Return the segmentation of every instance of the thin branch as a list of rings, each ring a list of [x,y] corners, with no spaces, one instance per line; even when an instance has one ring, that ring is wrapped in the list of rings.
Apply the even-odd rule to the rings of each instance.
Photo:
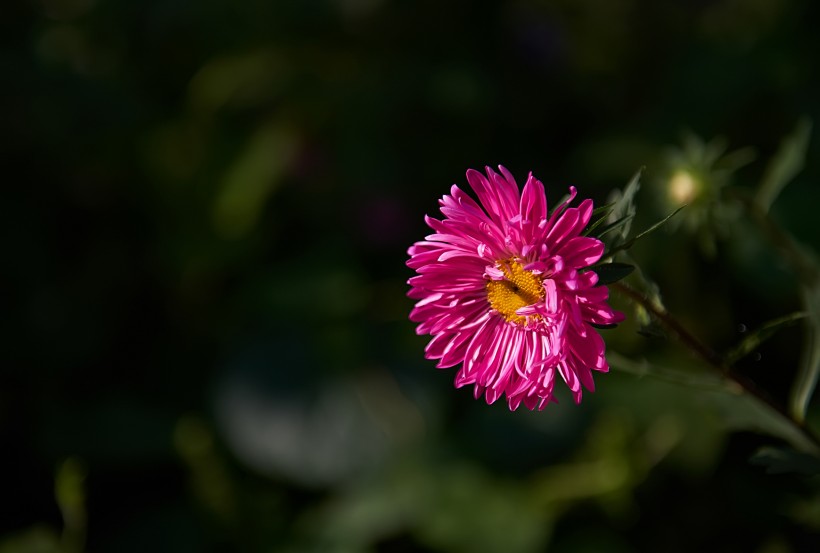
[[[820,451],[820,438],[802,422],[794,418],[785,407],[774,400],[747,378],[735,372],[725,361],[723,357],[688,331],[684,326],[667,311],[653,302],[650,298],[622,282],[610,285],[643,307],[657,319],[661,325],[673,334],[689,349],[706,363],[719,371],[721,375],[737,384],[744,391],[769,407],[781,416]]]

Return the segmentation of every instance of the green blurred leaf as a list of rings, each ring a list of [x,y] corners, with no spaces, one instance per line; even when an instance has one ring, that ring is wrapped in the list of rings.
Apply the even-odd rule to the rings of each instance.
[[[726,425],[731,428],[739,430],[749,430],[767,434],[784,440],[797,450],[810,453],[815,455],[820,454],[820,448],[804,434],[792,420],[759,399],[739,389],[737,393],[718,393],[708,394],[704,397],[712,400],[720,412]]]
[[[739,343],[731,350],[725,356],[726,363],[730,366],[750,353],[771,337],[779,330],[794,324],[807,316],[805,313],[798,312],[768,322],[750,333]]]
[[[86,527],[87,522],[86,517],[84,481],[86,477],[86,470],[82,462],[76,458],[68,458],[58,469],[55,480],[55,497],[63,518],[64,526],[62,541],[62,553],[79,553],[84,547]]]
[[[654,306],[663,311],[666,311],[661,296],[659,286],[647,276],[637,263],[633,260],[629,254],[622,251],[618,257],[636,266],[635,277],[633,280],[637,285],[637,289],[641,291],[650,301]],[[639,307],[644,312],[638,317],[645,325],[654,324],[645,308],[636,303],[635,305],[636,311]],[[666,336],[662,331],[660,336]]]
[[[282,72],[281,61],[273,52],[259,51],[237,56],[222,56],[209,61],[198,71],[189,84],[189,103],[195,110],[208,112],[216,110],[238,99],[247,101],[255,98],[262,99],[268,96],[270,86]]]
[[[799,499],[793,503],[789,513],[795,520],[800,522],[803,526],[816,532],[820,532],[820,494],[815,494]]]
[[[600,239],[605,235],[611,232],[632,223],[631,221],[635,215],[628,215],[605,225],[601,228],[594,232],[590,232],[586,234]]]
[[[636,212],[635,201],[635,197],[640,187],[640,178],[644,169],[643,167],[636,172],[632,178],[613,203],[610,219],[613,221],[618,221],[626,217],[633,218]],[[616,239],[625,239],[629,232],[631,226],[628,220],[621,228],[619,234]]]
[[[598,285],[610,284],[618,281],[628,276],[635,270],[635,266],[625,263],[613,262],[595,266],[593,270],[595,271],[598,276]]]
[[[812,123],[810,119],[804,117],[798,124],[794,132],[783,140],[778,150],[770,161],[756,194],[756,199],[763,210],[767,211],[785,186],[803,169],[811,133]]]
[[[820,283],[816,283],[812,288],[803,287],[802,298],[808,317],[805,344],[801,364],[792,389],[789,400],[789,409],[792,415],[799,421],[803,421],[810,400],[815,389],[820,371]]]
[[[595,229],[605,223],[609,216],[614,205],[614,203],[609,203],[593,210],[590,220],[593,221],[583,233],[584,236],[588,236],[592,234]]]
[[[549,510],[545,508],[538,508],[533,504],[532,489],[517,482],[508,482],[494,478],[472,465],[464,464],[442,472],[445,477],[435,491],[435,500],[431,501],[422,514],[419,526],[416,531],[419,541],[436,551],[478,551],[506,553],[518,552],[523,553],[543,550],[551,530]],[[504,528],[505,532],[499,533],[497,528]]]
[[[616,202],[611,202],[604,205],[594,209],[591,216],[591,219],[596,219],[596,217],[606,217],[610,213],[614,206]]]
[[[808,475],[813,475],[820,474],[820,459],[814,456],[788,448],[774,447],[768,446],[759,449],[748,461],[753,464],[765,467],[768,474],[773,474],[794,473]]]
[[[678,208],[661,220],[632,238],[624,242],[612,247],[612,249],[604,255],[608,257],[613,255],[618,252],[626,250],[632,247],[636,242],[638,240],[658,229],[686,206],[685,205]]]
[[[176,450],[187,466],[189,474],[189,481],[195,495],[203,506],[208,508],[224,522],[232,524],[235,514],[235,499],[232,484],[222,461],[215,447],[212,432],[204,422],[195,416],[189,415],[179,420],[174,431],[173,441]]]
[[[86,476],[85,470],[81,462],[75,458],[70,458],[63,463],[58,470],[55,485],[55,494],[58,505],[63,515],[64,521],[73,520],[84,517],[84,510],[85,496],[83,487],[83,483]]]
[[[644,358],[637,361],[631,359],[614,351],[607,351],[607,359],[611,367],[619,371],[635,375],[641,378],[648,377],[673,384],[706,391],[721,392],[726,392],[736,389],[732,383],[721,376],[711,371],[703,370],[699,371],[669,367],[650,362]]]
[[[666,339],[668,336],[664,328],[653,319],[641,325],[641,326],[637,331],[638,334],[646,338],[655,339]]]
[[[673,217],[679,212],[686,207],[685,205],[681,206],[672,212],[663,219],[659,221],[647,229],[643,231],[634,237],[630,241],[630,246],[636,241],[641,238],[658,229],[659,228]]]
[[[725,154],[715,161],[713,170],[721,173],[721,177],[725,174],[730,174],[747,165],[754,161],[756,157],[756,153],[753,147],[743,147]]]
[[[551,534],[552,512],[548,505],[536,505],[535,486],[498,478],[486,472],[473,463],[443,461],[420,457],[404,456],[385,466],[385,472],[378,472],[330,500],[321,508],[307,514],[299,523],[314,551],[375,551],[375,544],[399,533],[411,533],[417,541],[435,551],[476,551],[514,553],[526,553],[544,550]],[[495,531],[501,527],[506,528],[506,532]]]
[[[254,226],[268,198],[280,181],[282,174],[295,155],[297,148],[297,139],[292,132],[278,126],[266,126],[259,130],[251,139],[225,176],[222,183],[222,188],[215,201],[213,215],[217,230],[225,237],[237,237],[243,235]]]
[[[39,525],[27,529],[23,531],[5,538],[0,543],[0,553],[63,553],[57,535],[49,528]]]

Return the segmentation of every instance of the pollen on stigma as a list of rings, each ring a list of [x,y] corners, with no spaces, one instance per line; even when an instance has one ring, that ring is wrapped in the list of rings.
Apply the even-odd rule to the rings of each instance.
[[[504,273],[504,280],[491,280],[486,283],[488,301],[493,309],[503,316],[508,321],[523,325],[527,322],[527,317],[515,314],[517,310],[544,300],[545,294],[542,284],[542,279],[537,275],[524,269],[523,265],[515,260],[507,260],[498,263],[497,267]]]

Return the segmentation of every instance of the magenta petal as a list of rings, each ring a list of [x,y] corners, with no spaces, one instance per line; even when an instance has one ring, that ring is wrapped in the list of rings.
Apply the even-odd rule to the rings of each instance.
[[[510,209],[506,204],[506,195],[501,191],[496,188],[496,183],[492,183],[483,175],[477,171],[470,169],[466,174],[468,182],[475,192],[484,208],[494,222],[503,228],[505,223],[509,218]]]
[[[547,202],[544,187],[542,183],[530,174],[522,192],[520,205],[521,219],[521,226],[525,241],[530,242],[535,238],[535,233],[538,229],[538,223],[545,219],[547,214]]]
[[[577,233],[581,233],[585,227],[589,224],[594,208],[592,200],[588,199],[584,199],[581,203],[578,208],[579,214],[579,225],[577,229]]]
[[[552,251],[557,251],[564,241],[572,237],[579,217],[578,209],[567,209],[558,219],[555,225],[548,232],[546,238],[546,242]]]
[[[513,177],[505,167],[498,165],[502,175],[495,173],[490,167],[485,167],[486,172],[503,208],[503,214],[506,222],[520,216],[519,205],[519,191],[518,186]]]
[[[588,237],[577,236],[570,239],[561,247],[558,253],[563,256],[563,260],[568,266],[576,269],[589,266],[599,260],[604,251],[604,243],[597,239]]]

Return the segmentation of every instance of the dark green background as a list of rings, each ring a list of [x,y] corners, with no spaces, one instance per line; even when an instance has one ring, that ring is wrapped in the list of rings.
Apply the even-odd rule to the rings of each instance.
[[[0,537],[28,536],[36,524],[59,532],[63,522],[53,494],[55,471],[69,457],[84,466],[88,551],[545,551],[817,551],[820,517],[816,484],[792,475],[769,475],[746,460],[760,446],[778,441],[752,432],[726,432],[721,410],[704,399],[710,393],[617,372],[597,378],[598,391],[576,407],[565,393],[560,404],[536,414],[473,402],[470,390],[452,390],[453,371],[435,371],[408,319],[406,247],[426,234],[422,218],[469,168],[504,163],[523,183],[530,170],[546,183],[553,203],[572,185],[599,203],[646,165],[636,226],[650,224],[668,209],[656,201],[668,175],[663,153],[686,130],[756,149],[758,159],[734,176],[736,185],[754,187],[778,145],[804,115],[820,122],[819,4],[806,0],[695,1],[580,0],[492,2],[349,0],[267,2],[46,0],[5,5],[0,21],[2,201],[2,365],[0,375]],[[737,329],[800,309],[793,279],[754,232],[735,229],[710,258],[682,227],[640,244],[633,256],[661,286],[668,307],[707,342],[724,349],[741,338]],[[775,204],[774,217],[815,249],[819,142],[811,142],[806,169]],[[801,334],[798,327],[783,332],[740,366],[781,401],[785,399],[797,363]],[[697,364],[688,353],[663,341],[641,338],[629,324],[605,334],[611,350],[635,360],[648,355],[680,368]]]

